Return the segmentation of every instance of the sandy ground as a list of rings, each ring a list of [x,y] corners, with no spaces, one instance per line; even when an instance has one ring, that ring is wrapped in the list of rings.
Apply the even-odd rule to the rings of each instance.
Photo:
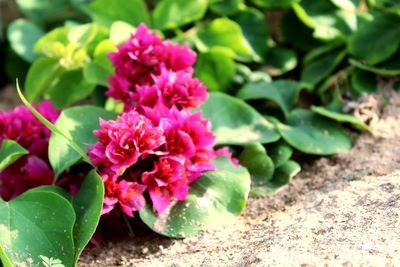
[[[375,134],[354,134],[354,148],[347,153],[326,158],[302,157],[303,170],[285,189],[274,196],[249,200],[248,205],[242,216],[232,226],[220,231],[209,231],[198,237],[181,240],[170,239],[151,234],[144,237],[128,238],[121,240],[114,240],[101,247],[91,249],[85,253],[79,262],[79,266],[400,266],[400,159],[399,151],[400,145],[400,94],[390,91],[390,83],[382,85],[381,93],[368,101],[373,102],[363,106],[364,110],[359,114],[372,114],[368,120]],[[385,99],[391,101],[383,105]]]

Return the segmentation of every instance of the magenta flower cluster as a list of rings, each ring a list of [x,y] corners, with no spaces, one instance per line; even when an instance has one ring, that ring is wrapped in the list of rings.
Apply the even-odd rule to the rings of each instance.
[[[9,112],[0,112],[0,145],[4,139],[13,140],[29,151],[29,154],[22,157],[0,173],[0,197],[7,201],[12,199],[31,188],[43,185],[48,185],[52,183],[54,174],[49,164],[48,157],[48,142],[50,135],[50,131],[38,120],[34,116],[26,106],[20,106]],[[53,123],[57,120],[59,113],[49,101],[45,101],[34,107],[47,119]]]
[[[142,23],[130,39],[118,47],[118,51],[109,55],[115,68],[115,74],[109,79],[110,88],[106,95],[121,101],[125,104],[124,112],[114,121],[100,121],[101,129],[94,131],[99,140],[89,151],[90,158],[100,171],[105,184],[105,199],[103,213],[109,213],[117,203],[128,216],[133,216],[133,212],[142,209],[145,204],[145,195],[148,191],[155,212],[162,214],[173,200],[186,200],[190,184],[197,180],[205,171],[215,170],[210,161],[217,155],[213,149],[215,138],[211,131],[210,123],[199,113],[191,113],[189,109],[199,107],[207,98],[207,88],[197,79],[193,77],[193,66],[197,55],[186,46],[181,46],[165,41],[151,32]]]

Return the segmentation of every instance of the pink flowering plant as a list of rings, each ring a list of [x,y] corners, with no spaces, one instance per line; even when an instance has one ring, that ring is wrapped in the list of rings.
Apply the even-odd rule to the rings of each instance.
[[[246,169],[241,167],[226,147],[216,149],[217,140],[209,120],[198,110],[208,98],[207,87],[198,79],[193,77],[196,54],[188,47],[164,41],[142,23],[127,40],[107,54],[115,71],[108,78],[109,86],[105,94],[110,98],[108,108],[86,105],[57,110],[48,100],[31,105],[19,91],[25,105],[8,112],[0,112],[0,140],[2,144],[0,156],[2,170],[0,174],[0,213],[10,215],[0,219],[0,225],[7,225],[6,231],[18,231],[28,236],[29,232],[17,218],[11,225],[5,222],[13,217],[34,210],[30,219],[42,236],[64,246],[71,245],[64,253],[54,251],[49,244],[37,237],[38,246],[29,251],[29,255],[48,256],[61,260],[67,267],[73,265],[97,228],[95,243],[102,237],[102,224],[125,217],[126,224],[132,224],[131,217],[139,216],[145,224],[158,233],[173,237],[182,237],[195,235],[208,228],[220,227],[230,223],[243,210],[250,188],[250,177]],[[23,247],[0,235],[0,259],[6,263],[27,260]],[[56,233],[46,230],[46,224],[38,222],[38,214],[53,220],[58,216],[71,216],[58,224]],[[20,234],[17,239],[24,245],[24,237]],[[126,228],[135,231],[134,224]],[[50,200],[55,206],[47,206]],[[32,206],[39,205],[38,210]]]

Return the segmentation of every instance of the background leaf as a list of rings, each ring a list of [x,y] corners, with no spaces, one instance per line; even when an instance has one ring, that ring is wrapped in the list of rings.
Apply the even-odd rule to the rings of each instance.
[[[335,122],[327,119],[310,111],[301,109],[297,109],[292,111],[287,119],[287,124],[277,123],[277,128],[284,140],[292,146],[305,153],[319,155],[330,155],[346,151],[351,149],[351,138],[344,128]]]
[[[234,54],[236,59],[244,61],[250,61],[254,59],[254,54],[252,49],[249,44],[246,40],[240,27],[237,23],[229,19],[225,18],[217,18],[208,24],[199,29],[197,34],[198,38],[197,46],[200,51],[206,51],[216,46],[219,47],[224,47],[230,49]]]
[[[251,176],[251,188],[263,187],[267,185],[268,181],[272,179],[274,173],[275,167],[272,159],[268,156],[267,152],[262,144],[258,143],[247,144],[246,146],[239,156],[239,160],[241,165],[247,168]],[[250,191],[250,195],[252,194]]]
[[[35,43],[39,40],[44,33],[44,31],[35,24],[25,19],[17,19],[12,22],[8,27],[7,32],[7,36],[11,46],[14,51],[21,57],[25,60],[29,62],[33,62],[38,56],[33,52],[33,47]]]
[[[136,26],[141,23],[145,23],[150,26],[150,16],[146,5],[143,0],[115,0],[111,1],[107,0],[95,0],[89,4],[87,8],[90,15],[94,21],[109,28],[115,21],[124,21],[132,25]]]
[[[221,156],[214,161],[217,170],[208,172],[191,185],[189,194],[186,201],[178,201],[172,202],[166,211],[162,214],[157,216],[149,205],[139,212],[141,219],[154,231],[160,234],[171,237],[188,237],[197,235],[207,229],[217,229],[231,224],[244,208],[250,188],[250,176],[245,168],[234,166],[230,160]]]
[[[213,48],[209,51],[204,53],[199,53],[198,56],[195,67],[195,76],[199,78],[209,89],[211,91],[227,91],[231,83],[236,72],[236,67],[234,62],[232,58],[226,53],[224,49]]]
[[[12,164],[24,155],[28,154],[29,152],[24,148],[14,141],[12,140],[3,139],[1,143],[0,144],[0,172]]]
[[[209,99],[202,105],[200,109],[203,113],[203,116],[211,121],[213,131],[217,137],[217,144],[237,144],[239,145],[254,142],[266,143],[273,142],[280,138],[273,125],[264,118],[253,108],[237,98],[221,93],[214,92],[209,94]]]
[[[272,76],[279,76],[284,74],[294,69],[297,65],[297,56],[295,51],[282,47],[276,46],[271,48],[270,48],[264,57],[264,60],[266,64],[263,68],[266,72]]]
[[[157,5],[154,10],[152,16],[154,23],[155,28],[163,30],[166,29],[173,29],[187,24],[193,22],[202,18],[207,10],[208,2],[207,0],[193,0],[189,1],[183,0],[161,0]]]
[[[238,91],[237,96],[239,98],[245,100],[266,99],[274,102],[278,105],[286,116],[287,116],[291,109],[293,109],[298,101],[299,96],[301,89],[310,89],[310,85],[303,83],[295,81],[285,80],[275,80],[277,81],[269,82],[261,81],[248,83]]]
[[[364,60],[367,64],[372,65],[382,62],[387,59],[396,52],[400,44],[400,27],[395,27],[394,25],[400,25],[400,16],[388,14],[383,15],[385,16],[376,16],[374,20],[366,23],[350,38],[348,45],[348,51],[358,59]]]
[[[244,0],[211,0],[210,3],[210,10],[219,15],[226,16],[228,16],[233,15],[239,11],[240,7],[244,4]]]
[[[299,164],[295,161],[289,160],[276,169],[275,170],[273,178],[269,181],[263,186],[257,187],[252,188],[251,196],[256,197],[260,197],[269,195],[273,195],[282,189],[289,183],[294,176],[300,172],[301,168]]]

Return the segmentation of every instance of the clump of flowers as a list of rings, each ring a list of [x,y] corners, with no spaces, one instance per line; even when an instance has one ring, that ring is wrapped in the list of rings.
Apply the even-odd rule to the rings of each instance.
[[[103,214],[111,211],[117,203],[127,216],[133,216],[133,212],[142,209],[145,204],[145,191],[149,194],[153,207],[158,214],[162,214],[173,200],[186,200],[190,184],[197,180],[204,172],[216,169],[210,162],[218,155],[213,148],[215,141],[209,121],[203,118],[201,113],[193,113],[188,109],[199,107],[207,98],[207,88],[197,79],[193,77],[193,66],[197,55],[186,46],[181,46],[165,41],[151,32],[142,23],[128,41],[118,47],[118,52],[109,54],[115,69],[115,74],[109,79],[110,87],[106,95],[121,101],[125,104],[125,110],[116,120],[100,121],[101,129],[94,131],[99,140],[88,152],[93,163],[98,166],[105,185],[105,198]]]
[[[7,201],[12,199],[31,188],[38,186],[51,184],[53,180],[54,174],[49,165],[47,149],[50,132],[40,121],[35,118],[26,106],[20,106],[9,112],[0,112],[0,144],[5,139],[13,140],[29,151],[29,154],[22,157],[13,164],[0,173],[0,197]],[[49,101],[45,101],[40,104],[36,105],[36,109],[47,119],[54,124],[60,114]]]

